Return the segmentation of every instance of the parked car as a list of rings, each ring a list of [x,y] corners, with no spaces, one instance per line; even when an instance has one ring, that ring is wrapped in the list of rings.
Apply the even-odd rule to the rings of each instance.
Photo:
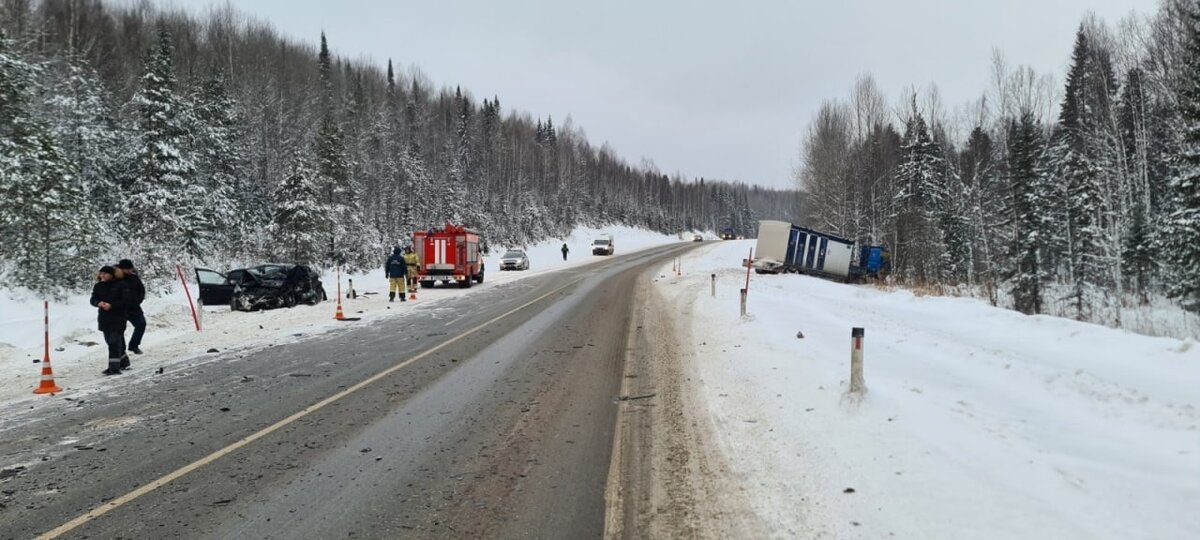
[[[258,266],[232,270],[224,274],[208,269],[196,268],[200,302],[206,305],[229,305],[232,310],[249,311],[295,306],[300,303],[314,305],[328,298],[317,272],[309,266],[290,264],[264,264]]]
[[[527,270],[530,264],[526,252],[520,249],[510,249],[504,253],[500,260],[500,270]]]
[[[703,236],[699,234],[695,234],[693,237],[693,242],[702,242],[703,240]]]

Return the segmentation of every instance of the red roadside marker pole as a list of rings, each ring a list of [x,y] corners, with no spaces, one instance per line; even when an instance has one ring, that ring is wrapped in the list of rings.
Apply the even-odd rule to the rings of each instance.
[[[176,264],[177,272],[189,303],[195,326],[197,331],[201,331],[201,327],[194,303],[188,286],[181,269],[180,265]]]

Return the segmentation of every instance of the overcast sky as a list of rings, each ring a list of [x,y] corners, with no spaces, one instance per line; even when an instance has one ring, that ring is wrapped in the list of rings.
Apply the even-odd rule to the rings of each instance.
[[[1151,14],[1158,0],[819,0],[815,1],[575,0],[374,0],[234,0],[235,8],[272,23],[285,34],[315,43],[323,29],[336,55],[420,68],[438,87],[460,85],[478,99],[497,95],[506,111],[520,110],[541,118],[552,116],[557,126],[570,116],[596,146],[607,142],[632,165],[649,158],[663,173],[740,181],[772,187],[790,187],[802,132],[823,99],[845,97],[858,74],[870,71],[893,104],[906,86],[936,84],[948,108],[977,98],[988,84],[991,50],[998,47],[1011,65],[1026,64],[1062,80],[1078,23],[1089,9],[1111,24],[1130,13]]]

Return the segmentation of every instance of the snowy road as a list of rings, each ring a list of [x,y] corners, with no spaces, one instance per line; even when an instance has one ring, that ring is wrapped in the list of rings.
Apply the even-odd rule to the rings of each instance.
[[[422,309],[283,345],[225,354],[160,375],[144,369],[125,376],[121,383],[39,409],[37,418],[11,416],[0,438],[0,459],[6,472],[6,508],[0,508],[0,538],[27,538],[67,523],[66,537],[282,538],[352,536],[363,538],[426,537],[598,537],[604,532],[605,495],[634,295],[629,294],[647,267],[656,267],[689,244],[679,244],[501,285],[490,283]],[[93,519],[77,517],[99,508],[106,512]]]

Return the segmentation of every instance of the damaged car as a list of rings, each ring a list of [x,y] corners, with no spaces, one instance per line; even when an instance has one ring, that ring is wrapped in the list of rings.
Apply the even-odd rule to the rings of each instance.
[[[228,305],[234,311],[251,311],[295,306],[300,303],[314,305],[327,298],[318,272],[306,265],[286,264],[264,264],[252,267],[232,270],[224,274],[210,269],[196,268],[200,302],[205,305]]]

